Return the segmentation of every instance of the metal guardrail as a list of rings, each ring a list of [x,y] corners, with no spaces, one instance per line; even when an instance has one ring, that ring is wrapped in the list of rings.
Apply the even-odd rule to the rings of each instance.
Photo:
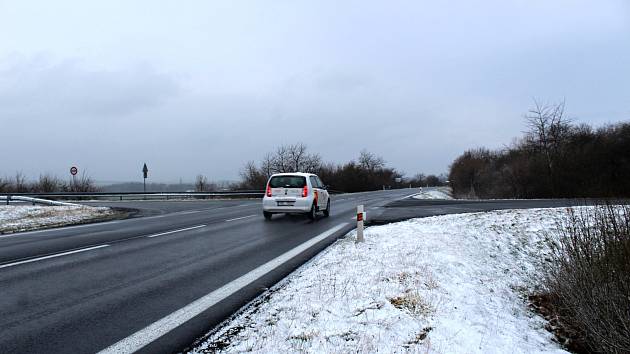
[[[19,200],[18,197],[44,198],[49,199],[84,200],[92,198],[97,199],[138,200],[136,199],[175,199],[179,198],[192,199],[203,199],[223,197],[244,198],[262,198],[265,191],[222,191],[220,192],[178,192],[174,193],[154,192],[122,192],[118,193],[106,192],[63,192],[41,193],[0,193],[0,198],[6,200],[7,204],[12,200]]]
[[[227,191],[205,192],[59,192],[39,193],[35,192],[25,193],[0,193],[0,200],[6,200],[7,205],[11,201],[20,201],[19,197],[42,198],[49,200],[61,199],[70,200],[86,200],[91,198],[98,199],[134,200],[143,199],[208,199],[224,197],[225,198],[262,198],[265,192],[262,190],[243,190],[241,191]],[[333,190],[328,190],[332,194],[340,194],[344,192]]]
[[[80,206],[77,204],[69,203],[50,200],[44,199],[36,198],[21,196],[15,196],[10,195],[6,196],[0,196],[0,201],[4,200],[8,206],[11,201],[15,201],[31,203],[34,205],[36,204],[40,204],[52,206]]]

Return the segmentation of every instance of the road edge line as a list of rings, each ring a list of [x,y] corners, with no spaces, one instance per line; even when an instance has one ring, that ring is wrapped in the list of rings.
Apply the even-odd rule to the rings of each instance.
[[[19,265],[24,264],[35,262],[48,259],[74,254],[88,251],[102,248],[111,246],[109,244],[100,245],[91,247],[83,248],[81,249],[54,254],[24,260],[0,265],[0,269],[7,268]]]
[[[316,236],[232,281],[187,305],[108,347],[98,352],[98,354],[127,353],[133,353],[143,348],[198,315],[257,280],[266,275],[288,261],[347,226],[349,223],[342,223]]]

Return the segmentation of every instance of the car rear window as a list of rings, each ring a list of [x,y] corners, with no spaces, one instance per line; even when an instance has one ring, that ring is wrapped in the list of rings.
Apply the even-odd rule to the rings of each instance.
[[[275,176],[271,178],[269,183],[270,187],[275,188],[282,188],[280,187],[289,188],[302,188],[306,185],[306,181],[305,177],[301,176]]]

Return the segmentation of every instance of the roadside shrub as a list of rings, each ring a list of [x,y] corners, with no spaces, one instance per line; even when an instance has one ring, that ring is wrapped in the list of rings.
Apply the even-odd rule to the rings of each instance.
[[[553,239],[551,261],[547,270],[545,282],[553,307],[564,323],[576,333],[581,333],[587,350],[596,353],[630,353],[630,207],[606,204],[590,208],[568,209],[568,218],[562,222],[558,236]]]

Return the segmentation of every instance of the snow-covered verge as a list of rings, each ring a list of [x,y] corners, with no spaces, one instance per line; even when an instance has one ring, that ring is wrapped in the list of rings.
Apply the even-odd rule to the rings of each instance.
[[[434,189],[424,189],[419,193],[413,196],[412,198],[417,199],[452,199],[450,188],[441,187]]]
[[[119,214],[111,208],[103,207],[73,206],[36,206],[16,205],[0,206],[0,234],[34,230],[46,228],[106,220],[114,218]]]
[[[287,352],[336,353],[355,352],[490,353],[560,353],[565,351],[553,340],[553,335],[544,329],[545,321],[528,309],[526,296],[539,278],[539,262],[543,262],[548,249],[545,235],[556,228],[557,221],[565,215],[565,209],[559,208],[502,211],[433,217],[368,228],[365,233],[366,243],[356,244],[354,232],[338,241],[208,335],[192,352]]]

